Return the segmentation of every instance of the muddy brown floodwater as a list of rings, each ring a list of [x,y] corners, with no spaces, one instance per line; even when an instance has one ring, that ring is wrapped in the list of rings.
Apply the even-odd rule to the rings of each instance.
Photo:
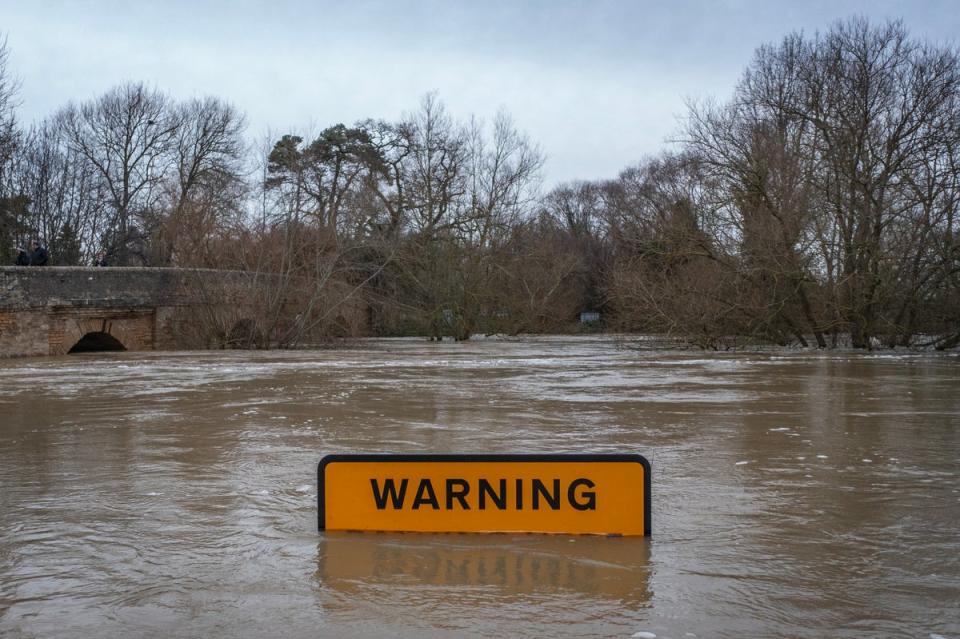
[[[349,348],[309,352],[118,353],[0,362],[0,635],[7,637],[606,637],[960,637],[960,358],[957,354],[816,352],[804,351],[725,354],[625,348],[614,338],[593,338],[488,339],[460,344],[401,340],[363,341]],[[645,539],[522,535],[321,534],[317,531],[316,466],[323,454],[346,452],[638,452],[653,465],[653,537]]]

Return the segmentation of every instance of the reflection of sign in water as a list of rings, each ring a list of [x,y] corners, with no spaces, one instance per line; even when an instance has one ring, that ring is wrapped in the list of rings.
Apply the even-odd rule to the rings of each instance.
[[[441,532],[531,532],[585,534],[650,535],[650,463],[640,455],[333,455],[323,458],[318,469],[319,526],[321,530],[359,530]]]
[[[318,549],[319,574],[324,583],[350,595],[352,599],[368,587],[382,596],[400,586],[419,588],[426,586],[463,587],[496,586],[498,595],[513,593],[572,591],[583,595],[639,604],[649,599],[649,544],[647,539],[633,538],[610,539],[594,537],[538,536],[479,538],[471,536],[348,535],[334,532],[324,536]]]

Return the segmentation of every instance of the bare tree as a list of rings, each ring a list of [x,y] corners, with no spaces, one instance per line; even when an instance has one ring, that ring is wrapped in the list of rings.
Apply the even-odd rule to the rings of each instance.
[[[0,256],[5,264],[10,262],[14,256],[13,243],[25,230],[21,221],[26,212],[28,201],[23,195],[14,192],[11,182],[11,164],[18,146],[20,137],[15,116],[15,110],[19,85],[9,69],[9,50],[6,35],[0,37]]]
[[[125,263],[135,260],[141,263],[146,262],[145,243],[146,219],[158,208],[162,195],[162,182],[172,169],[171,150],[182,122],[182,114],[171,108],[170,100],[164,94],[147,88],[142,84],[127,83],[114,88],[99,98],[79,105],[70,104],[55,116],[68,145],[94,167],[106,190],[111,213],[110,227],[112,235],[104,240],[115,261]]]
[[[931,311],[936,287],[949,279],[949,258],[933,249],[934,238],[943,238],[956,197],[955,163],[950,159],[957,142],[960,68],[956,51],[927,45],[911,39],[900,21],[872,27],[865,19],[850,19],[811,39],[794,33],[777,46],[761,46],[728,105],[693,108],[686,143],[700,157],[719,187],[715,197],[727,235],[726,253],[737,256],[737,268],[745,286],[769,301],[763,324],[769,334],[790,333],[802,344],[811,333],[819,346],[826,346],[826,334],[848,333],[854,347],[871,348],[885,335],[889,344],[906,344],[917,331],[939,329],[919,319]]]
[[[615,182],[607,186],[608,216],[612,234],[614,259],[608,279],[611,302],[625,329],[663,333],[685,338],[703,347],[717,348],[729,345],[740,336],[753,332],[749,320],[756,303],[739,286],[736,256],[729,251],[723,212],[713,201],[716,185],[705,173],[698,157],[689,155],[665,155],[624,171]]]
[[[586,263],[589,256],[584,253],[578,239],[549,215],[543,214],[535,218],[512,225],[509,239],[494,257],[498,276],[493,279],[493,293],[490,297],[486,325],[487,332],[504,332],[514,335],[525,332],[565,331],[584,307],[590,276]]]
[[[7,37],[3,35],[0,39],[0,183],[3,182],[3,168],[11,158],[15,149],[19,135],[15,115],[15,109],[17,105],[17,95],[19,88],[19,82],[13,77],[9,67],[9,51]]]
[[[451,300],[457,287],[455,274],[450,266],[458,261],[459,246],[456,239],[459,228],[466,222],[467,158],[466,133],[463,126],[455,123],[435,94],[425,95],[417,111],[406,116],[398,128],[406,141],[406,150],[401,167],[402,173],[401,190],[405,194],[407,215],[404,224],[405,237],[397,261],[398,289],[407,300],[403,309],[415,314],[418,323],[429,325],[431,337],[441,338],[445,326],[451,322]]]
[[[243,116],[231,105],[217,98],[207,97],[175,105],[173,119],[177,124],[171,146],[173,168],[167,179],[162,205],[152,226],[151,241],[156,263],[211,266],[219,260],[219,249],[209,244],[218,238],[217,232],[228,218],[234,217],[241,208],[245,193],[243,160],[246,149],[243,138],[245,124]]]
[[[512,229],[533,214],[538,201],[539,173],[544,159],[538,147],[519,131],[505,112],[499,112],[495,118],[488,137],[480,123],[474,119],[467,128],[466,191],[462,204],[463,220],[453,231],[454,250],[450,251],[453,260],[441,264],[452,276],[453,288],[449,291],[444,302],[456,340],[467,339],[480,323],[482,317],[495,311],[498,274],[497,264],[509,242]]]
[[[101,189],[102,183],[94,168],[65,143],[56,126],[49,121],[44,121],[27,132],[15,169],[16,186],[30,201],[29,226],[49,241],[53,263],[66,265],[89,264],[103,236],[109,233],[108,220],[104,213],[104,193]]]
[[[581,310],[606,310],[606,280],[611,264],[612,255],[608,222],[608,198],[611,193],[609,186],[601,182],[576,182],[558,186],[545,196],[542,209],[568,236],[566,251],[576,253],[579,261],[578,286],[582,286],[582,296],[579,303]]]

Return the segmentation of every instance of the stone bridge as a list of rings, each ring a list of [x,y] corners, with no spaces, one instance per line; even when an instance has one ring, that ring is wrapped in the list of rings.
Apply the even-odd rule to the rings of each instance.
[[[0,267],[0,357],[54,356],[74,352],[105,350],[170,350],[210,347],[210,331],[201,330],[202,319],[213,315],[212,310],[234,309],[235,321],[242,321],[243,307],[252,287],[262,286],[255,273],[193,269],[115,267],[103,268],[72,267]]]

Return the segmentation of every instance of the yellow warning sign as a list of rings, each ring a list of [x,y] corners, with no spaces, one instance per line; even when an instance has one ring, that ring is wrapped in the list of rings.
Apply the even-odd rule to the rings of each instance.
[[[430,532],[525,532],[587,534],[650,535],[650,465],[641,455],[594,455],[333,455],[323,458],[318,469],[319,529],[324,530],[357,530]]]

